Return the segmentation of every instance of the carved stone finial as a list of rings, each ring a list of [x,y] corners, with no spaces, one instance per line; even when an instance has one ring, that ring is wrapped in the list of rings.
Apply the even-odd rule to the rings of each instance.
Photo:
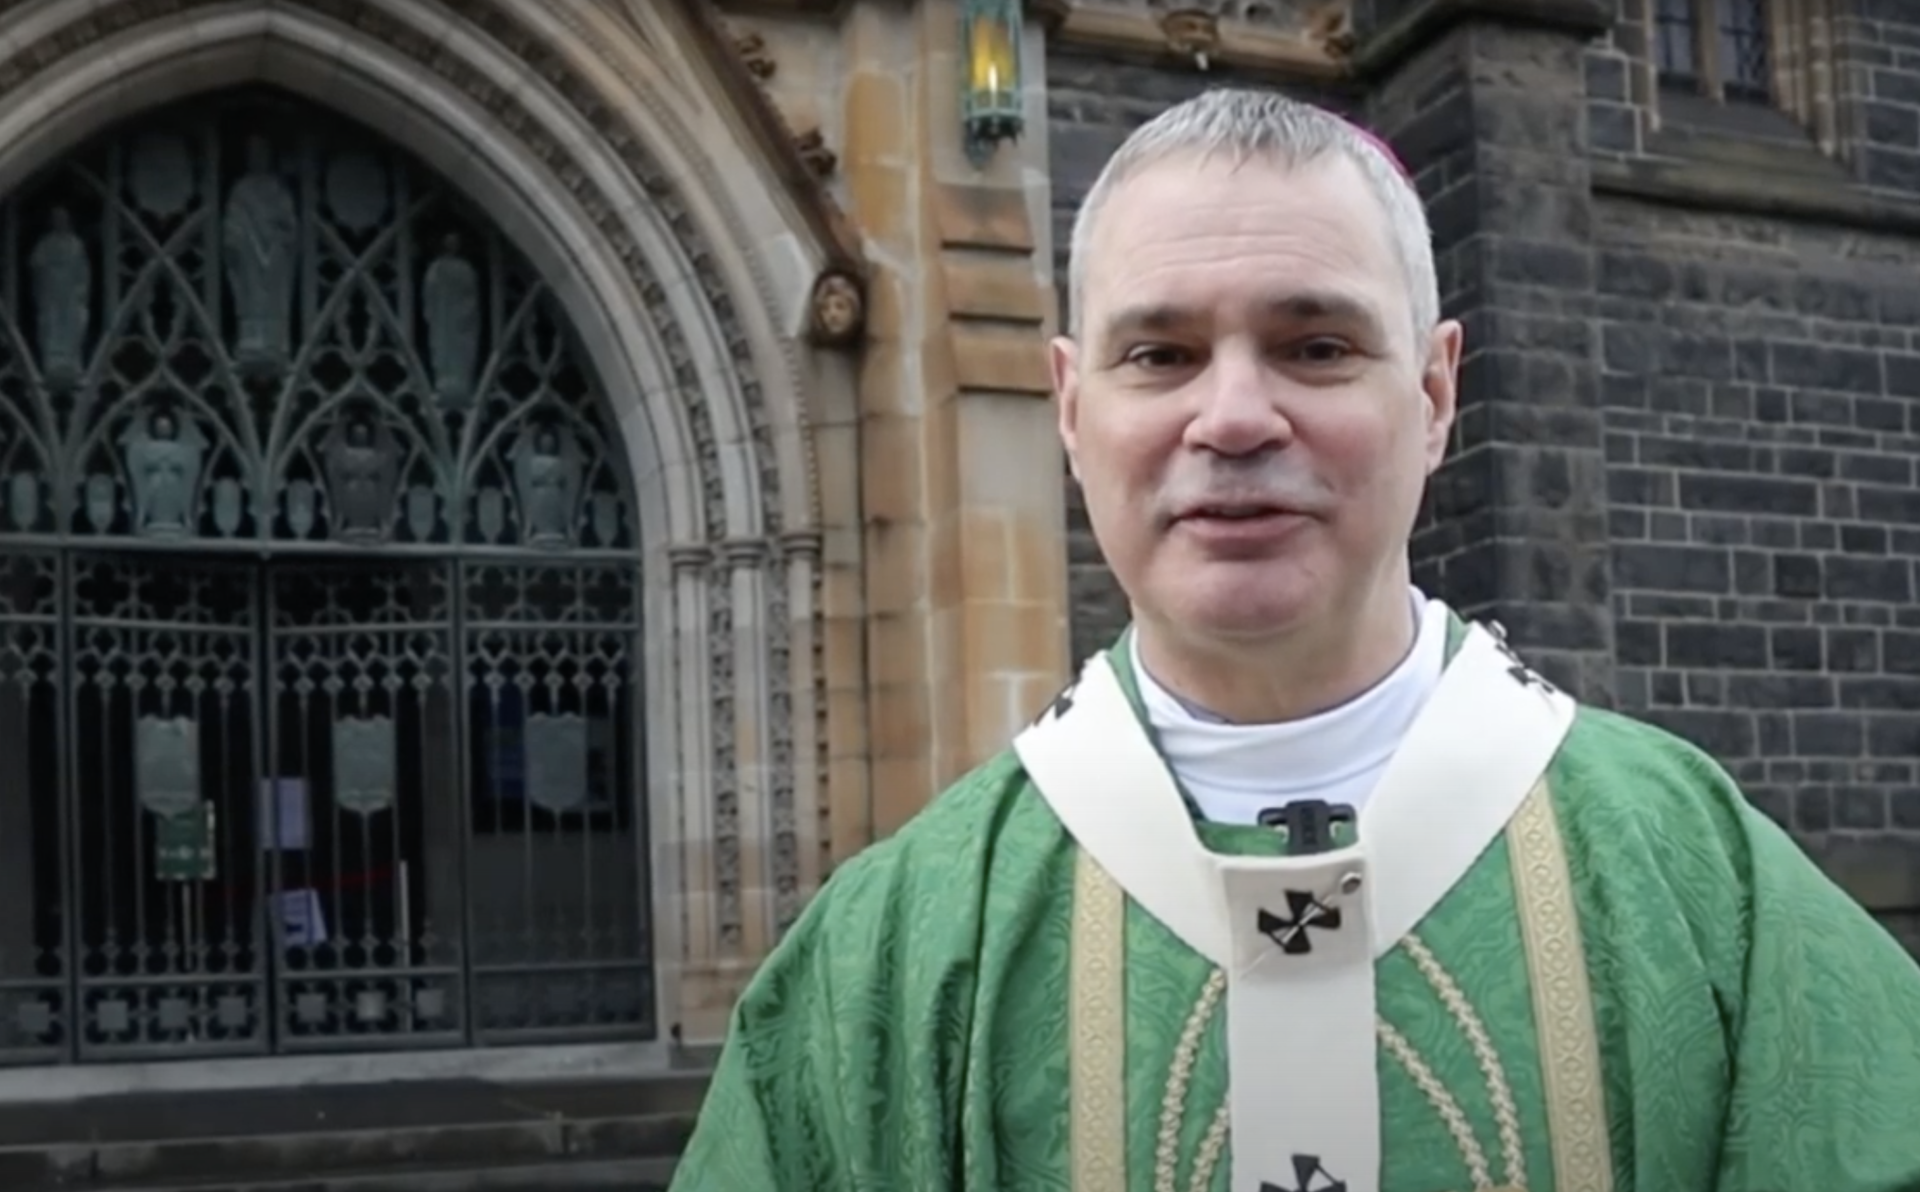
[[[821,276],[815,283],[811,297],[810,330],[812,342],[820,346],[845,347],[857,341],[864,329],[865,315],[863,296],[857,282],[851,277],[841,272],[829,272]]]
[[[777,71],[777,64],[764,38],[758,32],[749,32],[738,36],[734,40],[734,49],[741,57],[749,73],[763,81],[771,79]]]
[[[1190,5],[1172,8],[1162,15],[1161,28],[1168,47],[1174,52],[1192,60],[1197,68],[1203,71],[1209,69],[1210,57],[1220,44],[1218,17],[1211,9]]]
[[[837,155],[826,145],[822,131],[815,127],[795,136],[795,143],[803,159],[814,174],[821,178],[830,178],[837,166]]]

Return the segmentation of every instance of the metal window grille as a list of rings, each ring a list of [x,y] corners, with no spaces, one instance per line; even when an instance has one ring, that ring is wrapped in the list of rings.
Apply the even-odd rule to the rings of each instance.
[[[635,805],[642,639],[635,517],[612,412],[556,295],[457,188],[372,131],[278,93],[246,91],[161,109],[99,135],[0,200],[0,909],[0,1065],[653,1036],[644,818]]]

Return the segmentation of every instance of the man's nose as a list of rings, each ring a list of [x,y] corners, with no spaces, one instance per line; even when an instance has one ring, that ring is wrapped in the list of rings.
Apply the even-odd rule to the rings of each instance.
[[[1252,350],[1231,348],[1215,351],[1205,371],[1193,380],[1195,408],[1185,436],[1188,446],[1226,456],[1244,456],[1285,446],[1292,440],[1293,429],[1283,409],[1282,396],[1285,381]]]

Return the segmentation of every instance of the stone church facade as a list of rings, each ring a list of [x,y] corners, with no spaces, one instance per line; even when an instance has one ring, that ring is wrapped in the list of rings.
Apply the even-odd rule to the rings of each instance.
[[[1477,613],[1493,613],[1583,695],[1662,719],[1714,751],[1897,927],[1918,917],[1920,622],[1913,609],[1920,512],[1920,23],[1889,0],[1517,0],[1183,5],[1144,0],[593,0],[549,5],[486,0],[0,0],[0,769],[0,1081],[177,1061],[461,1068],[483,1054],[533,1066],[660,1065],[720,1039],[731,1000],[836,862],[889,832],[1027,720],[1124,615],[1062,476],[1042,347],[1057,326],[1067,221],[1106,152],[1152,112],[1213,82],[1279,87],[1342,107],[1392,141],[1430,199],[1450,311],[1468,322],[1467,409],[1416,547],[1422,582]]]

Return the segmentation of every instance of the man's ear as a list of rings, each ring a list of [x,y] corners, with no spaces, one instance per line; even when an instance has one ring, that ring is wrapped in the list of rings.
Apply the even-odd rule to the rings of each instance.
[[[1049,343],[1049,361],[1052,385],[1057,401],[1057,421],[1058,431],[1067,456],[1070,470],[1076,481],[1079,477],[1077,458],[1077,419],[1080,378],[1078,345],[1068,336],[1056,336]]]
[[[1463,341],[1463,326],[1456,320],[1445,320],[1435,327],[1428,339],[1421,379],[1426,418],[1425,442],[1428,474],[1437,470],[1444,459],[1457,412],[1458,392],[1458,373]]]

